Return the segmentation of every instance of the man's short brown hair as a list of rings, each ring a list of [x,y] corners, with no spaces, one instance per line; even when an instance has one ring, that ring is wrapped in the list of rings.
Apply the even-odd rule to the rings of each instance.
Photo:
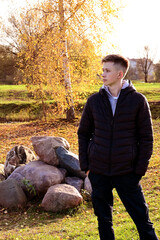
[[[112,62],[117,65],[120,65],[122,67],[124,74],[124,76],[127,72],[129,67],[129,60],[126,58],[120,55],[112,54],[110,55],[108,55],[102,59],[102,63],[107,62]]]

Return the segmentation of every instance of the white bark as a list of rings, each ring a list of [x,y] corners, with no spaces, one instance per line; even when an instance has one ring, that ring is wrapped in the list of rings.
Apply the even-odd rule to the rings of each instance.
[[[63,65],[64,81],[66,94],[67,108],[66,115],[67,113],[67,119],[69,120],[75,118],[74,108],[74,104],[73,100],[72,91],[71,83],[69,69],[69,63],[67,49],[67,44],[65,36],[65,22],[64,15],[63,0],[59,0],[59,11],[60,25],[61,43],[61,54]]]

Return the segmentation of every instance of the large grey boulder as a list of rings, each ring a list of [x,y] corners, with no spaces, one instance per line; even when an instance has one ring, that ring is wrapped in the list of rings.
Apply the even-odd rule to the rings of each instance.
[[[32,161],[36,160],[36,157],[32,150],[25,146],[21,145],[16,145],[18,146],[14,146],[7,154],[6,159],[4,166],[4,170],[6,178],[7,177],[18,167],[28,163]]]
[[[9,177],[9,179],[16,179],[21,185],[24,190],[27,194],[28,197],[32,197],[35,189],[36,194],[40,195],[44,195],[47,191],[50,186],[61,183],[63,180],[64,182],[64,177],[60,170],[57,168],[53,166],[47,164],[39,160],[35,161],[33,161],[24,166],[17,168]]]
[[[26,195],[24,193],[22,189],[19,185],[16,180],[12,179],[8,179],[0,183],[0,205],[5,208],[21,208],[25,206],[27,201]]]
[[[59,161],[55,152],[55,148],[62,146],[66,148],[67,149],[69,149],[69,144],[65,139],[61,137],[43,136],[35,136],[31,138],[32,144],[34,148],[34,150],[39,157],[40,160],[51,165],[56,166],[59,164]]]
[[[78,191],[77,189],[72,186],[65,184],[59,184],[49,188],[42,201],[42,202],[41,206],[47,211],[57,212],[60,211],[70,208],[73,208],[79,205],[82,201],[82,197]]]
[[[63,168],[65,168],[71,175],[79,177],[83,179],[87,176],[86,175],[85,173],[81,171],[79,162],[78,157],[77,155],[73,153],[62,147],[59,147],[56,149],[56,153],[58,157],[60,166]]]
[[[65,183],[75,187],[75,188],[79,191],[79,193],[82,188],[83,184],[83,180],[77,177],[66,177],[65,179]]]

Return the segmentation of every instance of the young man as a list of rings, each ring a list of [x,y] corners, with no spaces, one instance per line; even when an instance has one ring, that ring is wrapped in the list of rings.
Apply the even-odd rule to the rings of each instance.
[[[155,233],[153,226],[149,218],[147,205],[145,201],[141,186],[139,182],[142,176],[145,175],[152,152],[153,141],[151,115],[147,101],[144,96],[136,91],[131,82],[123,79],[128,70],[129,65],[129,61],[125,58],[119,55],[109,55],[102,59],[103,67],[103,71],[102,78],[104,83],[99,92],[89,97],[85,106],[80,123],[78,131],[79,147],[79,157],[81,169],[86,172],[89,172],[89,177],[92,187],[92,199],[94,210],[98,220],[99,235],[101,240],[111,240],[115,239],[112,223],[113,197],[112,190],[115,188],[126,209],[136,225],[141,240],[157,240],[158,238]]]

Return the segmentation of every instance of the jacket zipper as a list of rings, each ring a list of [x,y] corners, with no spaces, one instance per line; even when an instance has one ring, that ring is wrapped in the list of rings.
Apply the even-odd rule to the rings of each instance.
[[[116,114],[119,101],[119,100],[121,96],[121,92],[117,101],[116,107],[114,115],[113,114],[110,102],[106,93],[105,94],[105,98],[107,99],[109,106],[111,117],[111,125],[110,123],[111,127],[111,137],[110,142],[109,157],[109,175],[111,175],[111,165],[112,161],[111,160],[112,152],[113,138],[113,131],[115,118]]]
[[[111,175],[111,170],[112,156],[112,152],[113,138],[113,134],[114,126],[115,118],[116,114],[119,101],[119,98],[118,98],[115,111],[114,116],[113,114],[110,102],[109,103],[111,114],[112,118],[111,116],[111,136],[110,143],[109,158],[109,175]]]
[[[112,148],[113,136],[113,132],[114,120],[114,116],[111,121],[111,135],[110,142],[109,155],[109,175],[111,175],[111,165],[112,159],[111,161],[112,152]]]
[[[110,102],[106,93],[104,93],[105,98],[107,102],[107,104],[104,99],[105,105],[106,103],[108,108],[109,107],[110,114],[111,118],[111,125],[110,123],[111,129],[111,136],[109,150],[109,166],[108,173],[110,176],[111,172],[111,157],[112,147],[113,133],[113,129],[114,117],[111,106]]]

